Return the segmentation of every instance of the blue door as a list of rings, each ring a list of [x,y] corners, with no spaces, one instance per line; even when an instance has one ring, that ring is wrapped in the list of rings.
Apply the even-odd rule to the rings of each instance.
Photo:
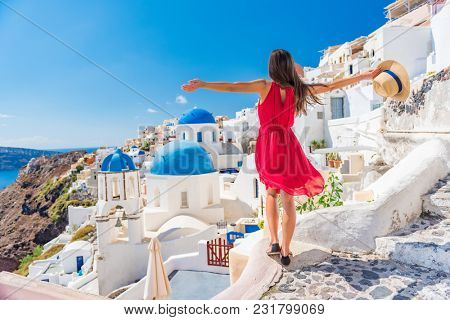
[[[76,258],[77,268],[77,272],[79,272],[80,271],[82,266],[83,266],[84,262],[83,256],[77,256]]]
[[[344,99],[341,97],[332,97],[331,99],[331,103],[332,119],[336,119],[343,118],[344,116]]]

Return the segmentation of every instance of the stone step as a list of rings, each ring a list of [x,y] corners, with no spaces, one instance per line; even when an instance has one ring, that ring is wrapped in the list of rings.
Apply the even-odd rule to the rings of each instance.
[[[445,178],[439,180],[432,190],[426,194],[422,196],[423,204],[423,213],[426,215],[437,216],[445,218],[450,220],[450,174]]]
[[[450,273],[450,219],[446,219],[438,223],[412,233],[402,236],[395,236],[381,237],[376,239],[376,248],[375,253],[385,259],[391,259],[403,263],[411,265],[417,265],[443,272]]]

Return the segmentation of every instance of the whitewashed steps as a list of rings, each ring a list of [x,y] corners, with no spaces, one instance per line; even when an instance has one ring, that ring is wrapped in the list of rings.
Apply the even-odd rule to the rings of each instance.
[[[391,236],[378,238],[376,240],[376,253],[381,257],[412,265],[417,265],[448,273],[450,273],[450,175],[444,179],[439,180],[438,184],[427,194],[423,196],[424,204],[424,216],[413,224]]]

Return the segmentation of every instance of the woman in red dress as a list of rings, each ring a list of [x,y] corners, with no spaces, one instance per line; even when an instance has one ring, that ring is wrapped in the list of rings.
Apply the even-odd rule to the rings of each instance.
[[[280,254],[282,263],[287,266],[290,262],[290,246],[296,223],[296,215],[293,195],[304,195],[311,197],[323,192],[324,180],[321,175],[308,160],[291,128],[294,122],[295,116],[306,115],[307,105],[321,103],[317,95],[323,93],[347,86],[365,79],[373,79],[380,71],[376,68],[360,74],[326,84],[306,84],[299,75],[301,68],[296,64],[288,51],[281,49],[277,49],[271,52],[269,63],[269,75],[272,81],[263,79],[246,82],[207,82],[195,79],[181,86],[183,90],[191,92],[200,88],[228,92],[258,93],[260,97],[258,105],[258,115],[260,122],[260,127],[256,145],[255,162],[261,181],[266,187],[267,192],[266,203],[266,211],[271,239],[271,244],[267,254]],[[282,242],[280,247],[278,236],[278,221],[279,217],[276,198],[280,192],[284,212],[282,218]]]

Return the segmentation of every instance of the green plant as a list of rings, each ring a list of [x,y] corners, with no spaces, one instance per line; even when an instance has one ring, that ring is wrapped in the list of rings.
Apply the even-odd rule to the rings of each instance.
[[[340,157],[339,153],[335,153],[334,160],[339,161],[341,161],[341,157]]]
[[[264,219],[260,219],[258,223],[258,227],[262,230],[264,229]]]
[[[90,238],[95,232],[96,230],[95,226],[91,225],[87,225],[83,227],[78,229],[73,235],[70,241],[71,242],[73,242],[79,240],[86,240]]]
[[[30,254],[21,259],[19,267],[14,273],[24,276],[28,276],[28,268],[30,264],[34,261],[39,260],[43,260],[47,259],[51,257],[62,250],[64,248],[64,244],[56,244],[49,248],[48,250],[44,251],[42,246],[38,246],[34,248],[32,254]]]
[[[317,140],[312,140],[311,143],[311,148],[314,152],[314,150],[319,148],[320,144]]]
[[[326,148],[326,143],[325,139],[321,139],[320,141],[319,139],[319,145],[318,149]]]
[[[325,184],[324,189],[322,193],[313,197],[308,198],[306,201],[296,206],[296,208],[299,213],[302,213],[322,208],[332,207],[344,205],[341,197],[343,190],[342,184],[338,177],[335,173],[330,173],[330,174]]]
[[[36,257],[41,255],[43,251],[43,247],[40,245],[39,245],[35,247],[32,252],[33,257]]]
[[[316,150],[317,149],[321,149],[326,148],[326,143],[324,139],[320,139],[322,140],[312,140],[311,143],[311,147],[312,151]]]

